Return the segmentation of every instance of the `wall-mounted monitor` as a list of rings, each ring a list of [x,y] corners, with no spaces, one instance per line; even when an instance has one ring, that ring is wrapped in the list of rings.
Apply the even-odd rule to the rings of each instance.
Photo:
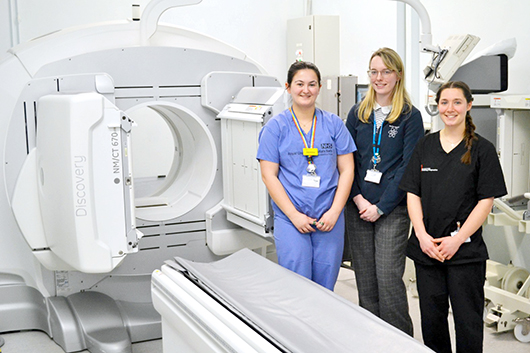
[[[355,91],[355,104],[359,103],[366,95],[368,91],[369,87],[369,85],[367,84],[356,84]]]
[[[450,79],[452,81],[463,81],[469,86],[473,94],[486,94],[496,92],[502,92],[508,90],[508,57],[504,54],[498,54],[500,55],[482,56],[460,67]]]

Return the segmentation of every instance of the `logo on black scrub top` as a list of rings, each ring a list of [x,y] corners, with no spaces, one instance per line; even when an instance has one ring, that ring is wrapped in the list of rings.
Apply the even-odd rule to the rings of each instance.
[[[425,167],[422,165],[421,166],[421,172],[438,172],[438,169],[437,168]]]

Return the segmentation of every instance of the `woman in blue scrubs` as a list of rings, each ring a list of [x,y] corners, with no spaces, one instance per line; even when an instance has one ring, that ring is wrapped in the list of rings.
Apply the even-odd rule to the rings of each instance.
[[[274,237],[279,264],[333,291],[339,272],[343,252],[345,223],[343,210],[351,188],[354,172],[353,153],[356,149],[354,142],[341,119],[336,115],[316,108],[315,103],[321,87],[321,78],[319,70],[314,64],[307,62],[294,62],[289,69],[285,88],[292,98],[292,106],[271,119],[264,127],[260,133],[257,158],[260,162],[262,178],[271,196],[274,213]]]

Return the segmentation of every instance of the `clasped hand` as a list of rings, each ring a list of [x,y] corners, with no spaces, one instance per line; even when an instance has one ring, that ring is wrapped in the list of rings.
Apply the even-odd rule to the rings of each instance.
[[[321,231],[326,232],[331,231],[334,227],[337,221],[340,214],[341,213],[337,214],[331,210],[326,211],[319,220],[308,216],[302,213],[299,213],[290,220],[300,233],[310,233],[315,232],[315,228]]]
[[[432,238],[429,234],[420,240],[420,246],[423,252],[433,259],[443,262],[446,260],[450,260],[458,250],[462,243],[458,238],[449,236],[438,238]]]
[[[362,220],[368,222],[376,222],[380,218],[380,214],[377,211],[377,206],[371,203],[367,200],[360,194],[353,199],[356,205],[359,210],[359,215]]]
[[[372,204],[359,212],[360,216],[361,219],[368,222],[376,222],[380,217],[380,215],[377,210],[377,206]]]

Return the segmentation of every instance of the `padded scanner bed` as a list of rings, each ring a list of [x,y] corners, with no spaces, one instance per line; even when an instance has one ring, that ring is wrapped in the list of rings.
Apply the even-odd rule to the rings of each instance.
[[[244,249],[221,260],[210,263],[196,263],[180,258],[169,261],[152,275],[152,293],[154,306],[162,317],[163,341],[164,352],[176,351],[183,352],[301,352],[305,353],[342,352],[404,352],[409,353],[433,352],[416,340],[383,321],[369,312],[313,282],[306,279],[247,249]]]

